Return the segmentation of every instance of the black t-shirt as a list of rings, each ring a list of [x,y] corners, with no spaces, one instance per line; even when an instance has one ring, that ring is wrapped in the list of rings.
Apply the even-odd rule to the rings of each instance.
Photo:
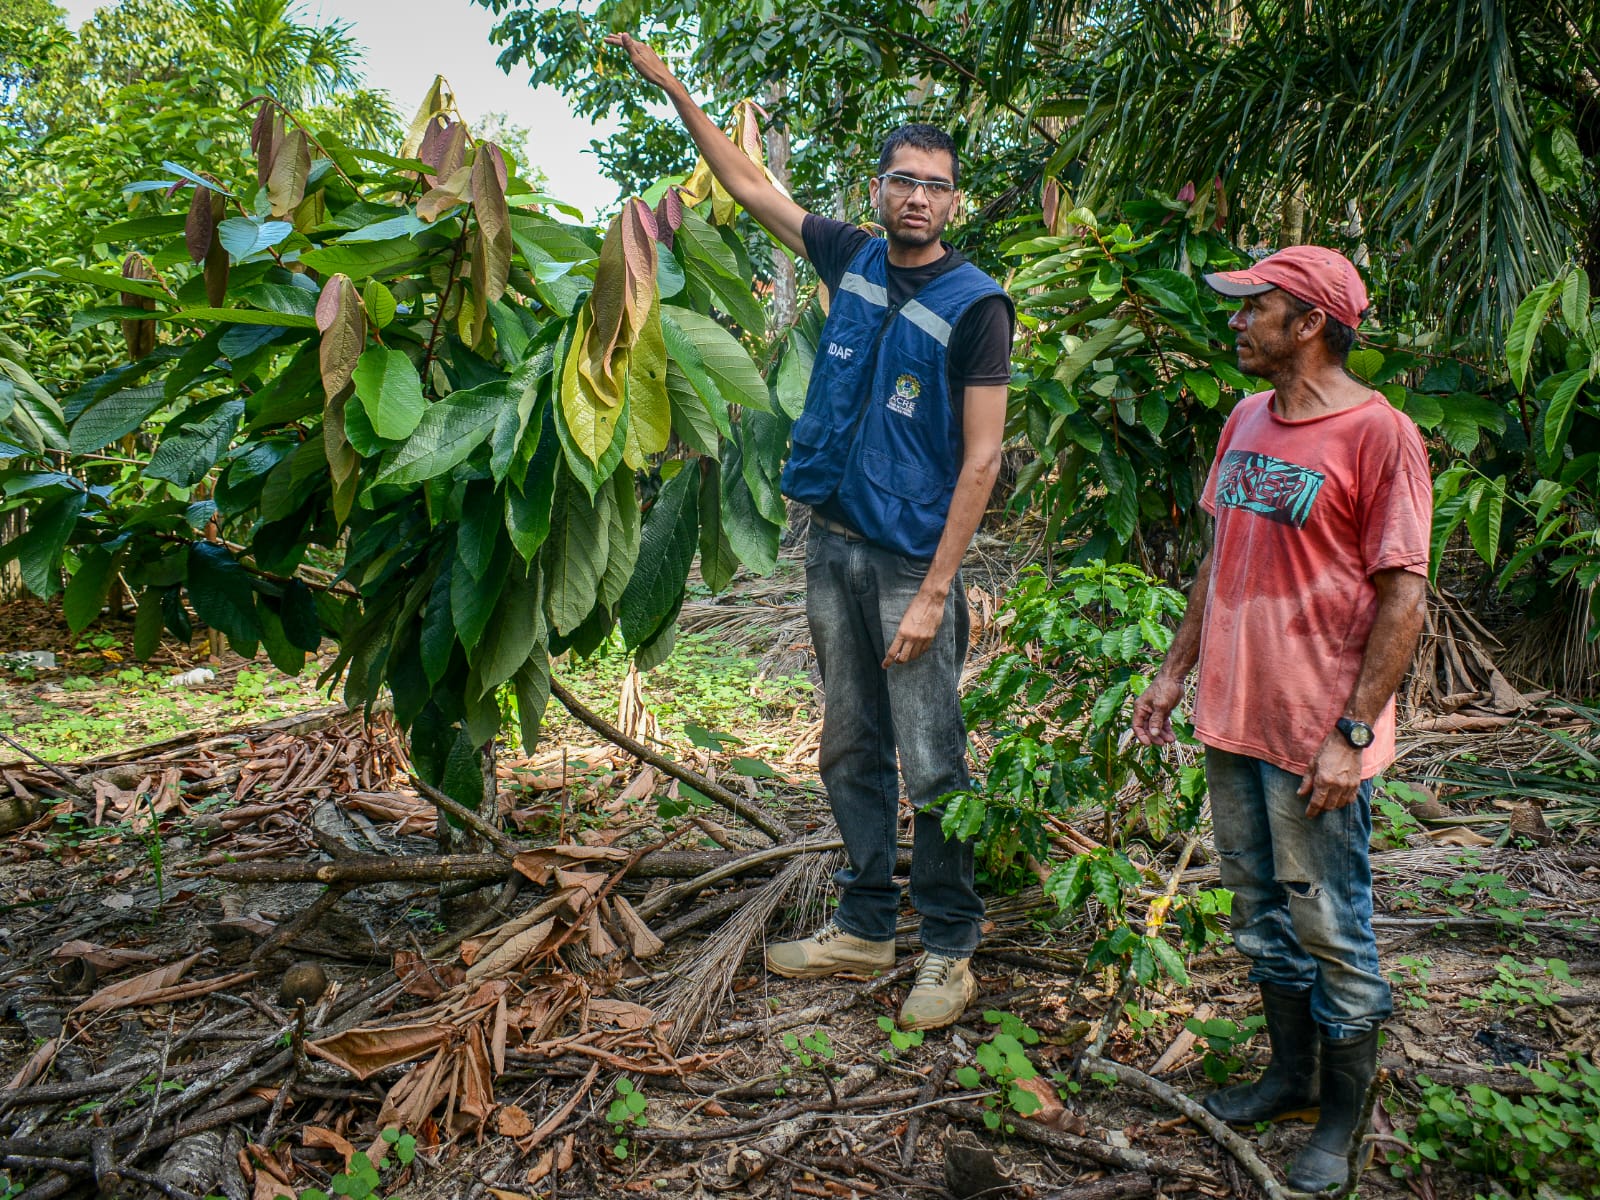
[[[947,378],[953,403],[959,404],[964,386],[1001,385],[1010,383],[1013,325],[1012,307],[1005,296],[988,296],[971,305],[957,322],[948,345]],[[873,235],[855,225],[807,213],[801,225],[806,254],[830,293],[836,292],[841,279],[858,252]],[[906,302],[934,278],[965,260],[953,247],[947,247],[944,257],[920,267],[902,268],[889,263],[887,291],[891,305]]]

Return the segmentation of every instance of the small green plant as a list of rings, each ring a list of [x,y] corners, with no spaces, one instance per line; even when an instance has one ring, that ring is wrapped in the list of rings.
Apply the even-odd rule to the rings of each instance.
[[[1159,1025],[1166,1021],[1168,1014],[1162,1011],[1148,1010],[1135,1003],[1129,1002],[1123,1005],[1123,1009],[1126,1025],[1137,1039],[1141,1039]]]
[[[1508,955],[1502,955],[1496,966],[1496,979],[1485,986],[1477,996],[1465,996],[1460,999],[1460,1006],[1468,1012],[1495,1007],[1509,1011],[1530,1006],[1546,1010],[1556,1007],[1559,996],[1550,983],[1573,984],[1567,962],[1561,959],[1534,958],[1530,968]],[[1547,1022],[1541,1017],[1537,1022],[1542,1028]]]
[[[880,1057],[886,1062],[891,1062],[908,1051],[921,1046],[924,1039],[924,1032],[920,1030],[905,1031],[899,1028],[894,1019],[888,1016],[880,1016],[877,1020],[878,1028],[889,1036],[890,1045],[880,1050]]]
[[[1423,832],[1423,826],[1411,811],[1415,805],[1426,799],[1425,795],[1401,781],[1390,781],[1379,778],[1372,794],[1373,820],[1372,842],[1375,848],[1384,850],[1405,848],[1409,843],[1410,836]]]
[[[1221,1085],[1245,1064],[1237,1053],[1266,1022],[1262,1015],[1253,1015],[1240,1022],[1224,1018],[1197,1019],[1192,1017],[1185,1021],[1185,1028],[1205,1044],[1206,1049],[1201,1062],[1202,1070],[1213,1083]]]
[[[1038,1077],[1038,1072],[1029,1057],[1025,1047],[1039,1043],[1040,1035],[1022,1020],[1010,1014],[990,1009],[984,1013],[985,1021],[1000,1028],[993,1037],[978,1046],[975,1052],[976,1066],[963,1066],[956,1071],[957,1082],[964,1088],[975,1089],[982,1087],[985,1075],[995,1092],[984,1099],[984,1122],[990,1130],[1004,1129],[1006,1133],[1014,1132],[1015,1126],[1009,1122],[1008,1115],[1027,1116],[1042,1108],[1040,1097],[1021,1083]]]
[[[1433,963],[1429,956],[1400,955],[1397,960],[1397,968],[1389,974],[1389,978],[1398,1001],[1407,1008],[1418,1010],[1428,1008],[1428,1002],[1415,992],[1431,982]]]
[[[304,1189],[299,1192],[298,1200],[330,1200],[329,1193],[347,1200],[378,1200],[382,1180],[381,1173],[389,1168],[390,1162],[387,1153],[374,1164],[366,1153],[357,1151],[344,1170],[332,1176],[326,1192],[319,1189]],[[416,1138],[393,1127],[382,1130],[381,1138],[392,1150],[401,1167],[409,1166],[416,1157]],[[275,1200],[290,1200],[286,1196]]]
[[[836,1052],[825,1030],[817,1029],[803,1036],[788,1032],[783,1034],[782,1043],[793,1059],[794,1067],[787,1063],[779,1065],[779,1074],[787,1078],[794,1074],[796,1067],[805,1071],[814,1071],[819,1074],[831,1097],[837,1100],[832,1071],[832,1065],[836,1057]],[[775,1094],[784,1095],[786,1090],[780,1085]]]
[[[1396,907],[1417,910],[1442,910],[1444,914],[1452,917],[1475,916],[1494,918],[1503,934],[1518,933],[1524,941],[1533,942],[1536,936],[1524,929],[1530,911],[1536,911],[1528,891],[1511,885],[1502,873],[1474,869],[1482,865],[1479,856],[1468,851],[1453,861],[1467,869],[1448,878],[1424,877],[1418,881],[1415,888],[1396,891],[1394,901]]]
[[[619,1159],[626,1159],[630,1151],[630,1143],[626,1135],[630,1129],[647,1127],[649,1123],[647,1113],[648,1099],[638,1087],[624,1076],[616,1081],[616,1095],[608,1107],[607,1118],[617,1139],[611,1151]]]
[[[1523,1200],[1577,1200],[1593,1196],[1593,1181],[1600,1172],[1600,1068],[1577,1055],[1545,1061],[1539,1068],[1515,1067],[1537,1089],[1532,1095],[1512,1098],[1481,1084],[1459,1089],[1435,1084],[1425,1076],[1418,1077],[1422,1091],[1413,1129],[1394,1132],[1400,1148],[1389,1155],[1391,1173],[1399,1178],[1414,1176],[1429,1164],[1447,1163],[1493,1182],[1489,1194]]]

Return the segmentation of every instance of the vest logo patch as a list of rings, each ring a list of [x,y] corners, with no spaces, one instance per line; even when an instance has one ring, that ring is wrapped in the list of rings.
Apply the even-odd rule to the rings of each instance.
[[[893,392],[887,402],[887,406],[891,411],[908,418],[915,416],[917,403],[922,387],[920,380],[910,373],[904,373],[896,379]]]
[[[847,361],[854,355],[854,348],[840,345],[839,343],[830,341],[827,348],[827,352],[829,356],[837,358],[843,361]]]

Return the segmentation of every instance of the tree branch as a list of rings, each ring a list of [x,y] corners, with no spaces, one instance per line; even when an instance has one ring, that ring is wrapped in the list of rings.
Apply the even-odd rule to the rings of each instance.
[[[558,681],[551,678],[550,691],[576,719],[637,759],[690,786],[781,844],[793,840],[796,835],[786,824],[757,804],[738,795],[702,775],[655,751],[627,735],[584,705]]]

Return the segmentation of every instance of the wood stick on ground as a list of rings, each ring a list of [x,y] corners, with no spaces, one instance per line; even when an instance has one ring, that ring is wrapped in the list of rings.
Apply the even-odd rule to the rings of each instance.
[[[590,1067],[583,1079],[561,1107],[534,1130],[526,1147],[520,1147],[525,1154],[535,1148],[552,1134],[556,1132],[588,1094],[598,1073],[601,1064],[597,1060]]]
[[[467,854],[459,855],[421,855],[400,857],[361,855],[334,861],[268,861],[227,862],[205,867],[204,877],[236,883],[277,883],[310,882],[358,886],[372,883],[473,881],[480,883],[508,878],[513,871],[508,861],[497,854]],[[689,879],[712,867],[739,862],[750,857],[723,851],[661,850],[644,855],[626,874],[638,878],[664,877]],[[748,863],[742,869],[752,869]]]
[[[311,928],[343,898],[355,885],[351,883],[334,883],[293,919],[278,926],[261,943],[252,954],[250,959],[251,963],[260,963],[280,948]]]
[[[795,835],[787,825],[762,807],[637,741],[589,709],[553,677],[550,683],[551,692],[576,719],[637,759],[688,785],[767,835],[778,845],[792,841]]]
[[[482,816],[422,780],[413,773],[409,780],[422,796],[478,833],[498,852],[508,858],[513,858],[524,849]]]
[[[0,734],[0,739],[58,778],[75,795],[86,796],[87,792],[78,782],[56,765],[41,758],[30,749],[4,734]]]
[[[1203,1129],[1232,1156],[1258,1186],[1266,1200],[1287,1200],[1288,1193],[1272,1169],[1264,1162],[1247,1141],[1226,1124],[1215,1117],[1189,1096],[1135,1068],[1097,1055],[1086,1057],[1084,1065],[1087,1069],[1111,1074],[1120,1082],[1135,1088],[1175,1109]]]
[[[953,1060],[953,1050],[947,1048],[936,1057],[916,1098],[919,1109],[915,1109],[908,1115],[901,1151],[901,1165],[903,1170],[910,1170],[914,1163],[916,1144],[922,1122],[921,1106],[926,1105],[936,1098],[943,1085]]]
[[[1176,1178],[1185,1174],[1184,1168],[1178,1163],[1155,1156],[1138,1149],[1117,1147],[1094,1139],[1057,1131],[1033,1121],[1021,1120],[1014,1123],[1013,1136],[1060,1152],[1080,1162],[1087,1162],[1137,1173],[1149,1173],[1165,1178]],[[970,1124],[986,1128],[983,1118],[990,1110],[966,1101],[949,1101],[939,1105],[948,1113]]]
[[[1157,1181],[1152,1175],[1140,1173],[1130,1173],[1111,1176],[1091,1182],[1075,1184],[1064,1189],[1038,1193],[1037,1200],[1126,1200],[1153,1195],[1156,1191]]]

